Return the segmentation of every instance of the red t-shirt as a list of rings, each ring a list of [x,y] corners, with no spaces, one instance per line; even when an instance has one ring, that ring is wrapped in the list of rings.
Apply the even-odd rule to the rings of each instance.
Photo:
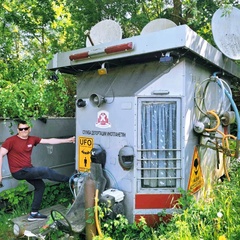
[[[23,139],[19,137],[15,134],[14,136],[7,138],[3,144],[2,143],[2,147],[8,150],[7,154],[10,171],[12,173],[16,172],[20,170],[25,167],[32,167],[31,159],[31,155],[33,147],[37,145],[41,140],[41,138],[33,136],[29,136],[27,139]]]

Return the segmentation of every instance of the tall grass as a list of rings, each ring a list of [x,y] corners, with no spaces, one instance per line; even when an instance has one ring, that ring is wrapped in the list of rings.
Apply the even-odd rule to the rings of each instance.
[[[182,210],[181,212],[177,211],[173,215],[169,223],[162,222],[155,228],[149,228],[143,218],[139,223],[129,224],[125,218],[121,216],[116,220],[112,221],[108,221],[102,224],[104,235],[103,237],[96,236],[94,240],[110,239],[121,240],[119,239],[130,240],[195,240],[240,240],[240,164],[237,159],[233,159],[231,165],[231,169],[230,173],[231,179],[230,183],[227,179],[222,182],[217,182],[204,198],[196,200],[194,196],[185,191],[181,190],[182,196],[179,202]],[[163,215],[165,214],[160,212],[159,216]]]
[[[184,212],[174,214],[173,217],[169,223],[161,227],[158,239],[172,239],[210,240],[224,239],[233,240],[240,240],[240,193],[239,189],[240,181],[240,163],[235,159],[232,160],[230,175],[231,177],[231,181],[225,180],[222,182],[217,182],[214,186],[208,197],[197,200],[191,195],[187,193],[183,193],[188,196],[181,199],[187,199],[187,201],[180,201]]]
[[[240,163],[235,159],[232,159],[230,174],[231,181],[225,180],[222,182],[217,182],[213,187],[211,192],[202,199],[196,200],[194,196],[185,191],[181,190],[182,198],[178,201],[182,211],[176,211],[171,218],[170,222],[166,223],[162,222],[155,228],[148,227],[144,218],[138,223],[129,224],[128,220],[123,216],[119,216],[118,219],[101,221],[101,225],[103,236],[94,236],[94,240],[167,240],[240,240]],[[23,209],[24,204],[18,203],[12,211],[0,210],[0,239],[14,239],[13,230],[11,219],[26,213],[29,204],[26,204],[26,209]],[[69,191],[63,191],[62,186],[56,187],[48,189],[52,192],[56,192],[55,198],[51,198],[47,197],[46,201],[50,206],[53,202],[56,204],[60,192],[65,193]],[[164,213],[159,213],[159,218],[163,217]],[[66,196],[61,196],[61,200],[66,199]],[[49,235],[47,239],[53,239]],[[73,239],[84,239],[80,237]]]

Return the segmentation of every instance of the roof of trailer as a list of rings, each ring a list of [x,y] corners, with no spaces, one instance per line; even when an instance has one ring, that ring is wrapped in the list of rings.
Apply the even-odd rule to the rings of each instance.
[[[164,54],[168,53],[175,58],[180,59],[186,57],[205,65],[208,64],[215,71],[220,71],[235,77],[240,78],[240,66],[223,54],[186,25],[179,25],[181,26],[174,27],[159,31],[114,41],[75,50],[61,53],[56,53],[48,65],[48,70],[59,70],[60,72],[72,74],[77,74],[81,72],[101,68],[102,63],[106,63],[112,67],[153,61],[158,61]],[[118,46],[127,46],[126,51],[111,52],[112,48],[118,49]],[[75,56],[80,56],[79,59]]]

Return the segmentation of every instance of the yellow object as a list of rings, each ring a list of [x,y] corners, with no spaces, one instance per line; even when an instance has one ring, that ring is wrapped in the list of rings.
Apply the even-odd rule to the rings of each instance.
[[[215,131],[219,133],[223,136],[222,140],[223,154],[223,162],[224,172],[229,182],[230,180],[230,178],[228,173],[227,168],[226,154],[224,153],[226,150],[230,151],[229,146],[228,138],[234,138],[232,139],[236,140],[236,137],[230,134],[225,134],[219,130],[216,128],[218,128],[220,124],[220,120],[218,116],[215,112],[216,111],[211,110],[206,113],[213,115],[216,119],[217,123],[215,127],[211,129],[209,129],[205,128],[205,131],[211,132]]]
[[[98,197],[99,191],[100,190],[96,189],[95,198],[95,218],[96,226],[98,233],[100,237],[103,237],[103,234],[102,233],[100,224],[98,214]]]
[[[193,156],[192,160],[192,164],[191,168],[189,181],[188,186],[188,190],[193,194],[195,193],[203,187],[204,183],[203,176],[200,164],[200,160],[198,152],[198,148],[196,147],[195,147]]]
[[[91,151],[93,147],[94,142],[94,138],[84,137],[79,136],[78,141],[78,151],[79,155],[78,164],[78,170],[83,172],[87,172],[90,171],[91,163]]]
[[[232,135],[228,134],[227,135],[222,132],[218,130],[216,131],[221,134],[223,137],[222,141],[222,145],[223,149],[228,149],[226,150],[230,151],[229,148],[229,146],[228,137],[233,138],[235,141],[236,139],[236,137]],[[223,152],[223,162],[224,172],[228,180],[229,182],[230,180],[230,179],[227,169],[226,153],[225,155]]]
[[[101,75],[106,75],[107,73],[107,69],[105,68],[102,68],[98,69],[98,74]]]
[[[211,132],[216,131],[220,124],[220,120],[218,116],[215,112],[216,111],[210,110],[212,111],[208,111],[207,113],[212,115],[216,118],[217,122],[216,126],[214,128],[210,129],[205,128],[205,131]]]
[[[223,235],[221,236],[219,236],[218,240],[227,240],[227,238]]]

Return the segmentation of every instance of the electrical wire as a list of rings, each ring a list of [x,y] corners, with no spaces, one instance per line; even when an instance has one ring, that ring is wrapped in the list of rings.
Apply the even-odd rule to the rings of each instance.
[[[194,93],[194,100],[196,108],[194,109],[198,109],[200,114],[199,119],[201,115],[202,114],[206,116],[207,116],[208,109],[206,107],[206,102],[205,104],[207,89],[208,87],[210,82],[216,82],[219,87],[221,88],[222,92],[220,102],[220,109],[219,109],[215,111],[219,114],[218,115],[222,114],[225,109],[229,109],[231,105],[236,117],[237,127],[237,134],[235,158],[239,158],[240,138],[240,116],[236,105],[232,97],[232,94],[231,89],[227,82],[217,77],[218,72],[215,72],[211,77],[204,80],[200,83],[201,84],[196,85]],[[225,98],[225,94],[229,100],[229,105],[224,107],[226,108],[224,109],[223,110],[224,100],[226,103]],[[204,90],[203,87],[204,83],[205,85]]]
[[[69,179],[69,187],[72,194],[75,199],[77,196],[77,192],[76,194],[75,188],[72,187],[72,183],[74,183],[74,178],[78,177],[78,179],[83,176],[87,174],[84,172],[80,172],[73,174]]]
[[[103,169],[104,172],[108,175],[110,175],[111,179],[116,183],[112,186],[115,186],[116,189],[119,189],[118,183],[117,183],[116,179],[110,171],[106,169]]]
[[[228,96],[232,96],[232,93],[230,88],[228,84],[223,80],[219,78],[213,74],[214,75],[202,81],[200,84],[196,85],[194,93],[194,98],[195,104],[197,108],[202,114],[206,116],[209,109],[207,109],[206,104],[206,99],[207,91],[210,85],[210,83],[217,83],[221,90],[221,94],[219,103],[220,105],[219,109],[216,110],[216,111],[218,115],[222,114],[224,110],[227,109],[229,108],[231,104],[231,100],[229,99],[230,101],[229,106],[225,106],[225,109],[224,108],[223,110],[224,102],[226,102],[225,96],[227,92],[230,95]]]
[[[79,174],[77,173],[73,174],[69,179],[69,187],[71,192],[75,199],[75,197],[76,197],[72,187],[72,184],[73,180],[75,177],[76,176]]]

